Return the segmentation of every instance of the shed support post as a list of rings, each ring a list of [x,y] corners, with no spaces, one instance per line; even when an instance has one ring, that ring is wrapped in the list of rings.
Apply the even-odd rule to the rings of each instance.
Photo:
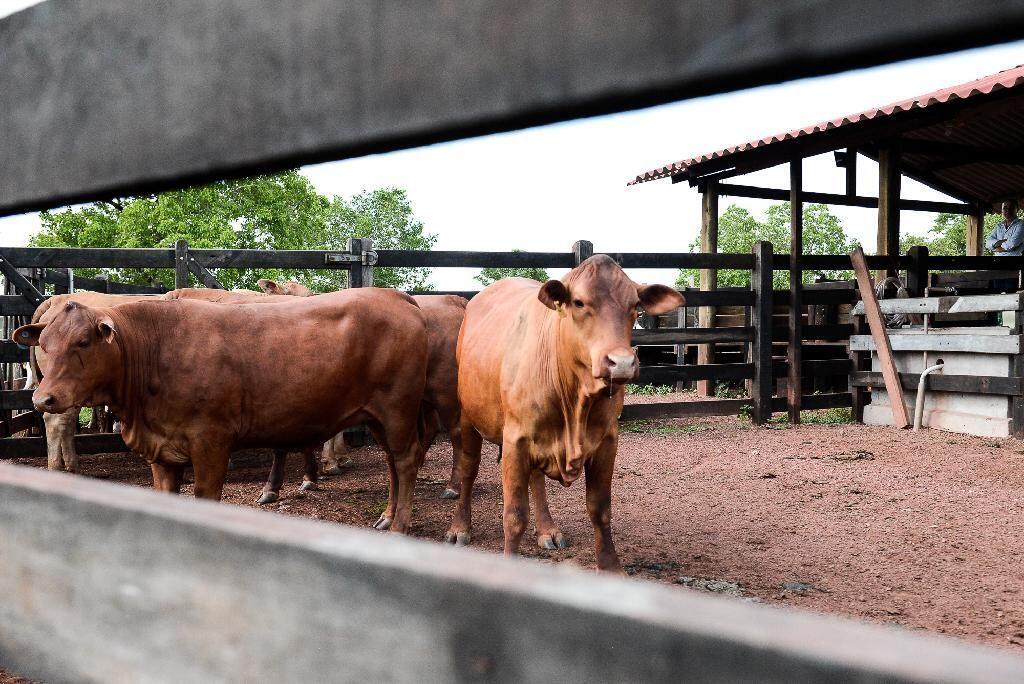
[[[773,383],[772,362],[773,266],[772,243],[763,240],[754,246],[754,268],[751,275],[751,285],[754,295],[751,320],[754,331],[754,340],[751,346],[751,361],[754,366],[754,375],[751,394],[752,406],[752,421],[759,425],[767,423],[772,416],[772,387]]]
[[[183,239],[175,242],[175,275],[174,277],[175,289],[185,288],[189,287],[188,248],[188,241]]]
[[[790,162],[790,194],[791,222],[789,275],[790,279],[790,297],[788,323],[788,354],[787,401],[789,421],[794,424],[799,424],[800,418],[802,391],[802,315],[803,311],[802,298],[802,272],[798,264],[803,252],[803,210],[801,197],[802,185],[802,159],[798,158]]]
[[[711,180],[705,186],[702,196],[701,253],[717,253],[719,232],[718,213],[719,198],[717,181]],[[699,289],[703,291],[713,291],[717,289],[717,269],[700,269]],[[698,316],[698,326],[702,328],[715,328],[715,307],[699,307]],[[714,344],[698,345],[698,365],[702,365],[714,363]],[[701,380],[696,383],[698,396],[713,396],[715,392],[715,382],[711,380]]]
[[[352,265],[349,270],[349,287],[373,287],[373,265],[367,257],[368,253],[372,252],[373,242],[372,238],[349,238],[347,246],[349,252],[354,255],[358,255],[363,259],[360,263]]]
[[[920,245],[916,245],[909,248],[907,255],[910,262],[907,271],[907,290],[910,297],[920,297],[925,296],[925,290],[928,285],[929,276],[928,269],[928,247]]]
[[[983,253],[983,246],[985,237],[984,232],[984,226],[985,210],[982,205],[978,205],[973,213],[967,217],[966,248],[966,256],[981,256]]]
[[[579,240],[574,243],[572,248],[574,259],[574,266],[579,266],[582,262],[594,255],[593,243],[586,240]]]
[[[858,152],[854,146],[846,149],[845,174],[845,185],[846,195],[851,198],[857,196],[856,189],[857,160]]]
[[[877,254],[894,256],[899,254],[900,222],[899,204],[901,191],[900,150],[892,143],[879,149],[879,198],[878,209]],[[896,273],[892,268],[885,271],[879,271],[876,277],[880,280]]]

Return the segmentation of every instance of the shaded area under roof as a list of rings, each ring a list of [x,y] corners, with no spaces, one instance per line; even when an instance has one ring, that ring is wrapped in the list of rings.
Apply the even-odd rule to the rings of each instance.
[[[1024,66],[1018,66],[990,76],[879,107],[662,166],[634,177],[628,186],[669,177],[676,181],[686,180],[695,185],[709,178],[725,178],[775,166],[797,156],[806,157],[850,146],[875,159],[879,145],[897,143],[902,150],[901,169],[905,175],[963,201],[986,204],[1024,195]]]

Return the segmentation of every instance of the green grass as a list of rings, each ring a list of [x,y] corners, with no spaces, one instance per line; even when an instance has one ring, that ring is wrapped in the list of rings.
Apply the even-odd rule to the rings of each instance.
[[[93,413],[93,409],[89,407],[84,407],[80,410],[79,417],[79,422],[80,426],[88,426],[92,419]]]
[[[680,424],[657,420],[637,420],[620,422],[619,430],[624,433],[647,434],[693,434],[713,430],[712,426],[700,424]]]
[[[674,392],[674,388],[669,385],[630,384],[626,384],[626,394],[633,395],[643,395],[647,396],[660,395],[666,395]]]

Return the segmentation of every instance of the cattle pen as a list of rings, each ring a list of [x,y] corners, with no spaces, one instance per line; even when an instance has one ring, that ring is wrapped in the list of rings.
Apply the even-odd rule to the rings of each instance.
[[[0,216],[165,189],[626,110],[742,88],[989,44],[1024,30],[1024,5],[1014,2],[824,3],[697,2],[451,2],[386,3],[118,0],[51,0],[0,20],[0,153]],[[1021,681],[1024,660],[950,639],[710,596],[402,538],[0,463],[0,667],[47,681],[676,681],[685,677],[711,681]],[[858,359],[806,359],[787,368],[777,342],[844,341],[857,323],[811,322],[791,313],[784,331],[773,323],[789,293],[772,291],[772,271],[846,267],[848,256],[775,255],[762,242],[750,254],[610,253],[624,268],[737,268],[752,272],[750,289],[688,292],[690,306],[743,306],[743,325],[691,329],[685,315],[636,332],[637,344],[667,348],[649,358],[641,379],[650,382],[725,379],[750,382],[750,398],[659,408],[661,415],[750,409],[757,424],[788,405],[772,382],[785,373],[792,405],[858,405],[861,390],[803,395],[805,374],[855,371]],[[173,268],[177,287],[191,281],[215,288],[217,268],[335,268],[348,270],[353,288],[371,284],[373,266],[537,266],[569,269],[594,249],[583,241],[565,253],[404,252],[353,239],[346,251],[266,252],[194,249],[183,243],[157,250],[0,248],[0,268],[7,281],[0,316],[28,317],[52,287],[120,289],[114,282],[73,278],[74,268]],[[908,270],[908,286],[929,270],[994,268],[984,256],[945,261],[890,253],[868,260],[872,268]],[[686,344],[737,343],[745,356],[726,363],[685,364]],[[34,420],[7,414],[30,407],[25,391],[7,385],[0,396],[7,436]],[[799,289],[803,305],[853,302],[852,288]],[[41,454],[42,438],[3,438],[0,456]],[[117,435],[79,436],[82,453],[118,450]],[[25,351],[4,341],[0,361],[23,363]]]

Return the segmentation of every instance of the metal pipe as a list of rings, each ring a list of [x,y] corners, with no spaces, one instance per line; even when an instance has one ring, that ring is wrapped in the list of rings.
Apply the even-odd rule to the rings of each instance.
[[[915,411],[913,428],[914,432],[919,431],[923,419],[923,415],[925,395],[926,379],[928,375],[943,368],[944,363],[940,360],[938,364],[927,368],[922,372],[919,381],[915,405]]]

